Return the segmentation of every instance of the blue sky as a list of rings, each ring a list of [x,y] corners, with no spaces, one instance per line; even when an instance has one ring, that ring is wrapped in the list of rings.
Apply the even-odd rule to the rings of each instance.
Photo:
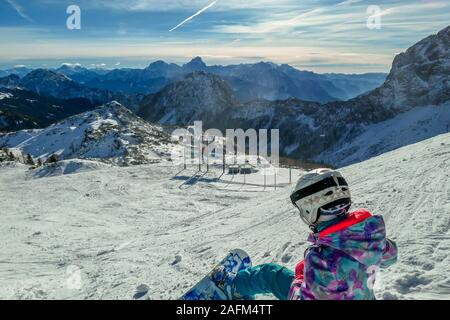
[[[0,68],[18,65],[53,67],[63,63],[78,63],[84,66],[127,67],[142,67],[159,58],[170,62],[183,63],[195,56],[201,56],[209,64],[229,64],[262,61],[272,61],[278,63],[288,63],[298,68],[320,72],[349,72],[389,71],[393,57],[427,35],[434,33],[450,24],[450,0],[275,0],[246,1],[242,0],[167,0],[161,1],[143,0],[0,0]],[[81,8],[82,30],[67,30],[66,25],[66,8],[73,3]],[[368,18],[367,9],[370,5],[378,5],[380,9],[381,28],[370,30],[366,24]],[[186,19],[200,11],[200,13],[174,30],[170,31]]]

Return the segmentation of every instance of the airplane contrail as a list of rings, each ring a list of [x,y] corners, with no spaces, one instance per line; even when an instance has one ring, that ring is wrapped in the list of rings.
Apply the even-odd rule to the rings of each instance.
[[[14,9],[21,17],[29,21],[29,22],[33,22],[33,20],[26,14],[24,9],[23,8],[20,4],[15,1],[17,0],[6,0]]]
[[[218,0],[217,0],[215,1],[214,1],[207,6],[203,8],[194,14],[183,21],[173,28],[168,31],[171,32],[177,29],[186,23],[190,21],[194,18],[210,8],[216,4]]]

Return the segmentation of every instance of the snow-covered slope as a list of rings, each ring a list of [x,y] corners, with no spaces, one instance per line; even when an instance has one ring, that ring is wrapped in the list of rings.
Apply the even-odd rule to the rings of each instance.
[[[0,134],[0,147],[9,147],[16,146],[25,141],[35,136],[41,132],[41,130],[35,129],[33,130],[23,130],[12,133],[6,134]]]
[[[303,258],[308,230],[289,201],[290,187],[265,188],[256,184],[242,186],[243,178],[226,175],[217,180],[221,172],[211,172],[195,180],[195,167],[179,172],[180,168],[161,164],[125,168],[117,167],[41,179],[28,179],[26,166],[0,167],[0,200],[2,207],[0,218],[0,273],[0,298],[29,299],[129,299],[135,287],[142,283],[148,284],[153,299],[176,299],[207,272],[229,249],[238,247],[247,250],[255,263],[276,262],[291,268]],[[450,299],[450,230],[450,134],[445,134],[342,169],[351,186],[355,207],[366,207],[375,213],[384,215],[389,236],[398,242],[399,262],[378,274],[375,290],[378,299]],[[263,176],[255,173],[251,180],[259,179],[262,186]]]
[[[18,149],[24,154],[30,154],[35,158],[47,158],[53,154],[58,155],[60,159],[72,159],[76,158],[91,159],[99,159],[103,161],[112,162],[120,165],[139,164],[160,161],[162,157],[169,156],[172,148],[169,136],[163,132],[160,127],[152,125],[133,114],[133,113],[116,102],[112,102],[96,109],[66,119],[42,130],[19,132],[6,135],[0,135],[1,146]],[[24,140],[26,136],[31,136]]]
[[[439,299],[450,299],[450,253],[450,134],[444,134],[415,144],[403,147],[361,163],[347,167],[342,170],[349,178],[356,206],[366,206],[385,217],[389,234],[396,240],[399,246],[399,263],[381,275],[379,287],[383,293],[380,297],[391,298]]]
[[[315,158],[316,161],[334,164],[336,166],[342,166],[362,161],[400,147],[418,142],[440,134],[450,132],[450,103],[437,106],[417,107],[411,110],[386,121],[365,126],[362,130],[362,134],[353,139],[349,139],[345,137],[332,147]]]
[[[110,168],[111,166],[102,162],[94,161],[90,160],[74,159],[69,160],[64,160],[54,163],[38,167],[33,169],[29,171],[28,177],[33,178],[40,178],[71,174],[82,172],[104,169]]]

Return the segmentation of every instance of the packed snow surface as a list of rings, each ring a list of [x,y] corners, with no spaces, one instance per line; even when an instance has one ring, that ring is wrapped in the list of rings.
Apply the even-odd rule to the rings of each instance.
[[[153,299],[176,299],[208,272],[211,268],[229,249],[242,248],[250,254],[254,263],[276,262],[293,269],[297,261],[302,259],[308,231],[289,201],[288,171],[284,169],[277,178],[280,187],[262,187],[264,177],[259,172],[247,176],[253,183],[244,186],[242,175],[221,175],[218,168],[207,174],[199,174],[193,166],[186,170],[163,163],[130,167],[105,167],[63,175],[34,178],[24,165],[0,165],[0,244],[0,299],[129,299],[137,285],[148,284]],[[399,245],[399,263],[379,273],[375,289],[378,299],[450,299],[450,169],[450,133],[405,147],[342,169],[351,186],[355,208],[365,207],[385,217],[388,233]],[[274,184],[274,177],[267,177],[267,184]]]
[[[110,168],[111,166],[105,163],[96,161],[77,159],[73,159],[69,160],[63,160],[56,163],[41,166],[31,170],[30,171],[28,176],[32,178],[39,178],[71,174],[82,172],[95,170],[99,169]]]

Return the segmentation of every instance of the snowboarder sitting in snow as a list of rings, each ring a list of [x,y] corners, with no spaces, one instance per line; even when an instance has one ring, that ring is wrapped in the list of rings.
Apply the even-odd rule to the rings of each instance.
[[[257,294],[272,294],[282,300],[309,300],[324,299],[339,300],[362,299],[375,299],[373,288],[375,273],[378,267],[388,267],[397,261],[397,248],[395,242],[386,238],[385,224],[382,216],[372,214],[363,208],[349,213],[351,205],[350,191],[347,183],[339,172],[326,169],[319,169],[307,173],[300,178],[291,196],[291,201],[299,211],[301,219],[309,226],[312,232],[307,240],[312,243],[306,250],[303,260],[296,265],[295,273],[284,267],[274,264],[265,264],[240,271],[235,277],[230,293],[234,299],[251,298]]]

